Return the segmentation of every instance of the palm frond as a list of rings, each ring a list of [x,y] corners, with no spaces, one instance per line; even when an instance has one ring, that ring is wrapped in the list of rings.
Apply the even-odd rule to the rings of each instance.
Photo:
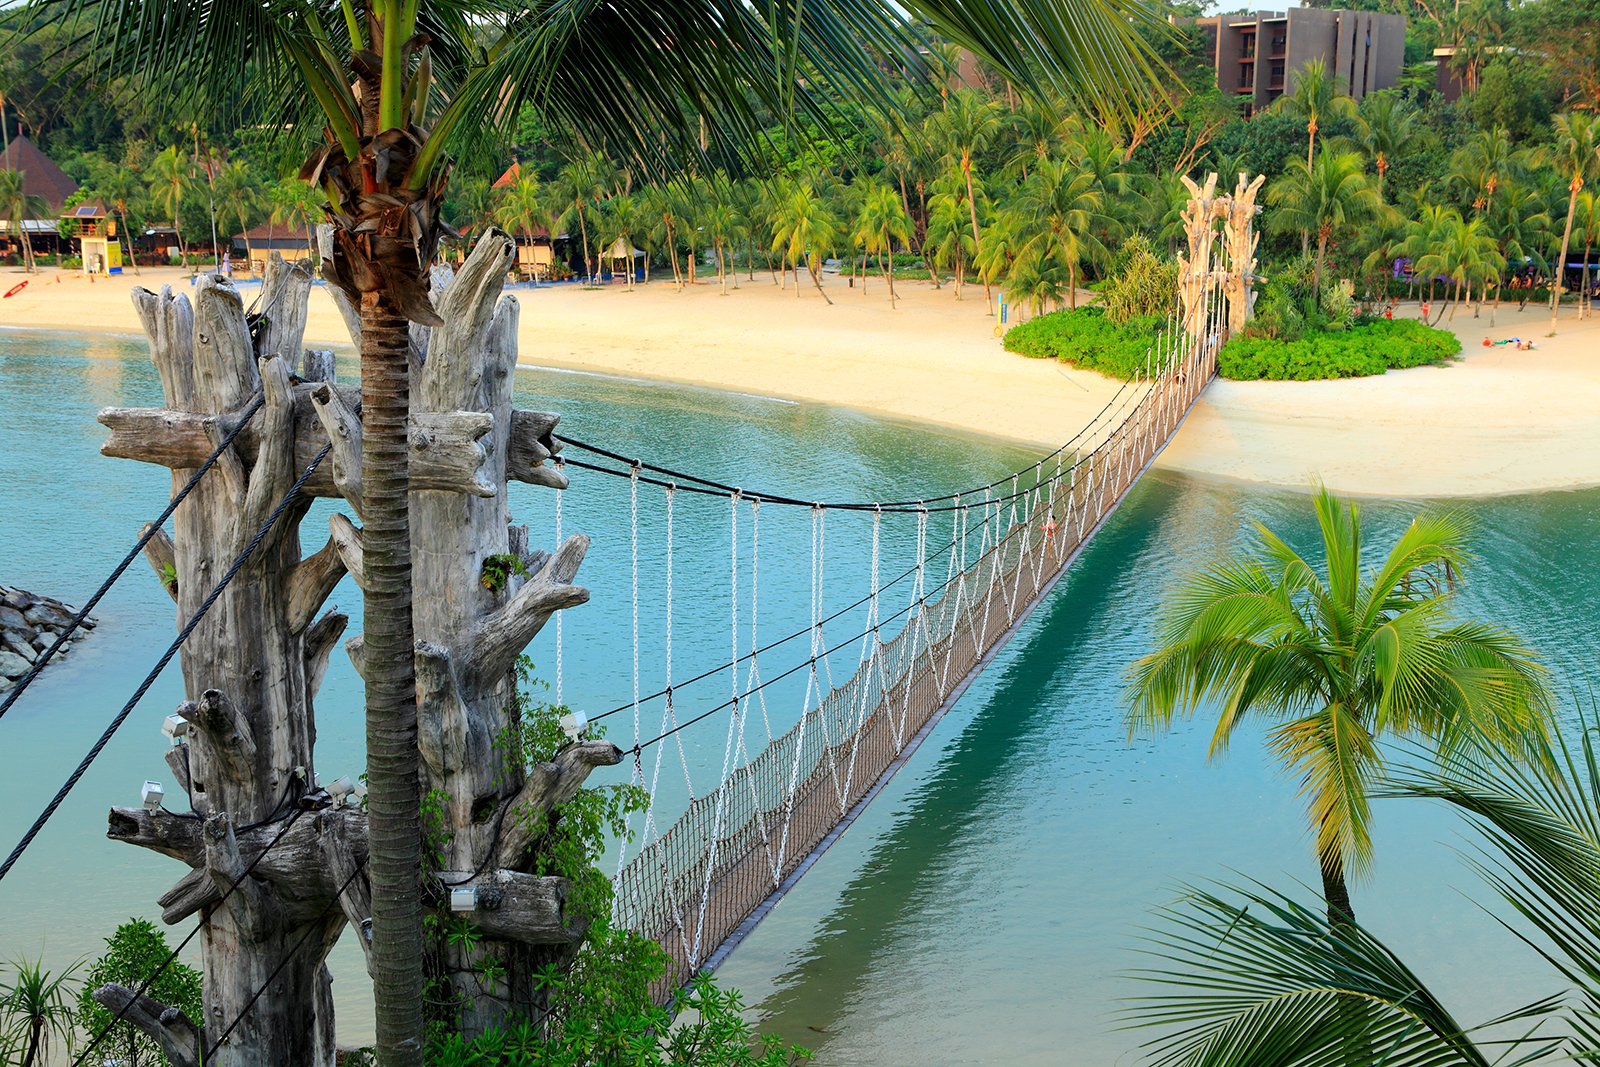
[[[1514,1041],[1510,1053],[1492,1057],[1473,1037],[1483,1028],[1537,1025],[1557,1008],[1556,997],[1537,1001],[1480,1027],[1464,1028],[1398,956],[1354,923],[1330,928],[1323,916],[1290,898],[1259,886],[1252,889],[1221,887],[1238,903],[1204,889],[1190,889],[1181,900],[1157,913],[1162,923],[1147,932],[1144,952],[1156,962],[1132,977],[1164,988],[1134,999],[1124,1014],[1129,1027],[1164,1031],[1145,1045],[1156,1067],[1362,1067],[1490,1067],[1527,1063],[1544,1053],[1557,1039],[1532,1033]]]

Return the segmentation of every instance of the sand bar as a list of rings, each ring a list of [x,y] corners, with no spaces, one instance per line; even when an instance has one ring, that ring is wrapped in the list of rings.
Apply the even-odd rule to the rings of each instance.
[[[886,286],[875,278],[867,294],[829,278],[830,307],[813,289],[781,289],[761,270],[725,296],[713,280],[681,291],[658,275],[647,287],[586,290],[572,284],[513,290],[521,303],[520,358],[526,364],[666,380],[838,405],[1053,449],[1104,406],[1118,386],[1096,375],[1003,352],[980,287],[967,286],[961,300],[924,282],[901,283],[899,307],[890,309]],[[1580,322],[1566,311],[1558,337],[1548,339],[1548,310],[1508,305],[1476,319],[1465,309],[1452,324],[1464,341],[1465,359],[1447,368],[1421,368],[1372,378],[1310,383],[1214,383],[1159,463],[1166,468],[1245,482],[1304,487],[1319,478],[1337,491],[1382,496],[1482,495],[1600,486],[1600,316]],[[0,302],[0,326],[140,333],[127,291],[134,285],[188,287],[187,276],[170,268],[91,283],[67,272],[43,271],[18,295]],[[307,344],[349,344],[327,292],[313,293]],[[1485,336],[1533,338],[1536,350],[1481,346]],[[24,276],[0,271],[0,292]]]

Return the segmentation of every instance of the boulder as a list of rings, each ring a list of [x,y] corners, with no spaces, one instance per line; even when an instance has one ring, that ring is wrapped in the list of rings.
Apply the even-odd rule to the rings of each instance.
[[[32,627],[25,618],[23,611],[0,600],[0,630],[31,631]]]
[[[0,679],[4,679],[4,683],[0,683],[6,685],[25,674],[29,667],[29,662],[9,651],[0,651]]]
[[[24,613],[25,620],[36,627],[60,630],[70,624],[73,614],[58,605],[41,602],[36,603]]]
[[[37,652],[29,641],[24,631],[0,631],[0,651],[5,651],[22,658],[31,663],[37,656]]]

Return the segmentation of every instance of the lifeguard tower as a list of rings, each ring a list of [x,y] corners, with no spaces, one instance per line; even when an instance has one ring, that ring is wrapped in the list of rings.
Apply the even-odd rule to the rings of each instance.
[[[104,205],[96,203],[85,203],[69,209],[61,216],[71,229],[68,236],[78,242],[83,274],[120,275],[123,269],[121,244],[118,238],[116,221]]]

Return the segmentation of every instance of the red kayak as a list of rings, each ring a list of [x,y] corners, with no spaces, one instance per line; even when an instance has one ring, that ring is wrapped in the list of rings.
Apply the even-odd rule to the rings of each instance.
[[[29,280],[24,280],[4,293],[0,299],[12,297],[18,293],[29,284]]]

